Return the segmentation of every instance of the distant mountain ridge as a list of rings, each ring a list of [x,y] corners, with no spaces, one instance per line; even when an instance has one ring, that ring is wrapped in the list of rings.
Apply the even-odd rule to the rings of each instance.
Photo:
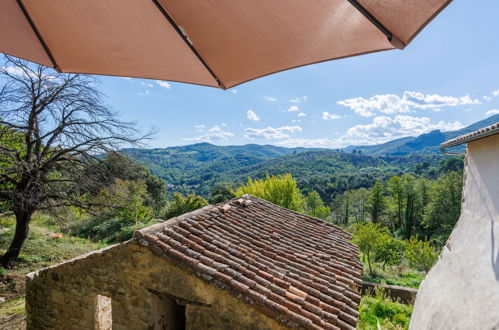
[[[383,180],[392,175],[415,172],[417,164],[427,163],[431,166],[437,166],[445,156],[440,152],[439,147],[442,142],[492,124],[499,121],[499,114],[459,130],[451,132],[432,131],[416,137],[406,137],[375,146],[353,146],[342,149],[308,148],[288,148],[269,145],[260,145],[252,144],[236,146],[218,146],[207,143],[200,143],[191,145],[150,149],[123,149],[122,151],[151,170],[157,176],[165,180],[170,191],[179,191],[185,193],[193,192],[208,197],[211,190],[217,183],[224,182],[239,184],[245,182],[248,177],[260,178],[266,175],[290,173],[296,178],[301,187],[312,187],[324,196],[330,196],[332,192],[342,191],[347,188],[352,189],[372,186],[376,180]]]
[[[322,150],[318,148],[288,148],[269,145],[261,145],[251,144],[239,146],[218,146],[207,143],[200,143],[192,145],[150,149],[139,149],[133,148],[121,150],[126,154],[132,158],[142,163],[152,171],[156,175],[168,182],[186,182],[190,180],[194,174],[198,175],[205,178],[210,173],[217,173],[222,170],[225,171],[253,165],[261,163],[267,160],[291,154],[317,150]]]
[[[387,142],[382,144],[367,146],[350,146],[342,149],[349,152],[354,150],[359,151],[359,150],[364,154],[378,156],[384,155],[399,156],[413,154],[436,154],[441,153],[440,148],[440,144],[446,141],[465,134],[475,131],[479,129],[499,122],[499,114],[487,118],[459,130],[453,131],[443,132],[439,130],[435,130],[415,137],[405,137]],[[459,146],[452,151],[456,152],[464,152],[464,146]]]

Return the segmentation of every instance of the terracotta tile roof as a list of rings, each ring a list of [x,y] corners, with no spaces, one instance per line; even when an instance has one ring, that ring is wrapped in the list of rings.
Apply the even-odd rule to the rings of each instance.
[[[223,204],[209,206],[137,232],[135,238],[142,244],[148,246],[155,252],[192,272],[202,279],[224,289],[229,290],[239,298],[286,325],[295,328],[318,329],[356,329],[360,297],[356,290],[361,283],[361,266],[358,248],[349,241],[350,235],[341,229],[319,219],[296,213],[263,200],[247,195]]]
[[[443,150],[447,148],[451,148],[462,144],[492,135],[499,134],[499,123],[494,124],[470,133],[463,135],[451,140],[445,142],[441,144],[441,149]]]

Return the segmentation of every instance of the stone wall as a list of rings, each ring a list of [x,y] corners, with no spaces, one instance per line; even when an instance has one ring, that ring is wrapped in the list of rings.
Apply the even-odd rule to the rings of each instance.
[[[417,289],[410,288],[394,285],[382,285],[375,283],[363,281],[362,286],[360,292],[363,295],[375,295],[375,291],[378,286],[384,287],[383,288],[388,297],[390,297],[393,301],[397,301],[406,304],[413,304],[415,300],[417,293]]]
[[[411,321],[410,328],[414,330],[437,329],[499,329],[499,164],[499,134],[468,143],[468,147],[465,163],[465,183],[461,216],[440,256],[438,261],[428,274],[419,288]]]
[[[153,253],[147,248],[132,241],[96,251],[69,261],[28,275],[26,305],[28,315],[27,320],[28,329],[96,329],[96,308],[97,294],[111,298],[112,330],[133,329],[148,329],[152,317],[158,314],[156,301],[158,293],[175,296],[198,304],[186,304],[187,329],[285,329],[282,325],[226,291],[210,285]],[[107,320],[101,320],[104,330]]]

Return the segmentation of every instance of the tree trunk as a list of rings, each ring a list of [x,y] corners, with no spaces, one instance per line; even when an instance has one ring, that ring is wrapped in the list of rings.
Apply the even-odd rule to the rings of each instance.
[[[29,223],[31,219],[33,212],[28,211],[24,210],[15,211],[16,221],[16,225],[14,237],[9,247],[5,253],[0,259],[0,265],[5,268],[9,269],[13,268],[17,261],[19,255],[23,246],[28,235],[29,229]]]
[[[366,252],[367,258],[369,271],[369,275],[372,276],[374,276],[374,273],[373,273],[371,264],[370,255],[369,251]]]

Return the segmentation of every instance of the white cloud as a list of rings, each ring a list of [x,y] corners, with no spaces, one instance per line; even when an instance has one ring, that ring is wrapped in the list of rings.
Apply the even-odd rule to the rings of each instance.
[[[183,138],[184,141],[199,142],[223,142],[228,141],[228,138],[235,135],[231,132],[223,130],[220,126],[216,125],[212,127],[207,130],[208,132],[202,135],[194,137],[188,138]],[[201,124],[202,125],[195,125],[196,130],[199,132],[206,132],[206,126]],[[224,122],[220,125],[224,127]]]
[[[248,110],[246,114],[247,119],[251,120],[249,121],[254,121],[256,122],[260,120],[261,119],[254,111],[250,110]]]
[[[293,133],[302,131],[302,128],[298,126],[284,126],[276,128],[270,126],[265,128],[260,129],[254,128],[249,128],[245,129],[245,137],[250,138],[255,138],[276,139],[284,139],[290,137],[288,133]]]
[[[294,123],[298,123],[302,122],[302,121],[298,119],[295,119],[290,122]]]
[[[499,109],[492,109],[488,111],[485,114],[488,116],[496,115],[499,114]]]
[[[226,127],[227,125],[227,124],[223,122],[220,124],[222,127]]]
[[[146,92],[142,92],[138,93],[138,95],[143,96],[150,95],[151,94],[149,90],[144,91]]]
[[[231,92],[233,94],[237,94],[238,93],[238,89],[232,89]]]
[[[267,96],[268,97],[264,97],[264,100],[271,102],[276,102],[277,100],[276,98]]]
[[[403,99],[407,101],[409,105],[418,108],[423,109],[427,109],[444,107],[449,106],[469,105],[482,104],[478,99],[472,99],[469,95],[461,96],[462,97],[443,96],[436,94],[429,94],[425,95],[419,92],[413,92],[405,91],[404,94]]]
[[[154,87],[154,85],[150,83],[146,82],[148,83],[141,81],[140,80],[140,84],[145,87],[152,88]]]
[[[6,73],[10,75],[24,77],[31,77],[36,78],[37,74],[34,72],[30,72],[28,69],[26,73],[25,71],[18,67],[10,66],[0,66],[0,70],[5,70]],[[42,77],[53,80],[57,79],[56,78],[55,76],[47,74],[42,74]]]
[[[228,141],[228,138],[234,136],[234,134],[230,132],[226,131],[223,131],[219,132],[213,133],[209,133],[199,136],[190,138],[186,138],[182,139],[185,141],[204,142],[223,142]]]
[[[492,91],[492,95],[495,96],[499,96],[499,89]]]
[[[301,112],[296,116],[301,117],[306,117],[307,115],[305,113]]]
[[[372,123],[364,125],[357,125],[348,129],[347,133],[337,140],[337,144],[342,146],[353,145],[370,145],[388,142],[388,141],[408,136],[415,136],[435,130],[448,131],[456,130],[464,127],[459,121],[449,122],[441,121],[437,123],[432,123],[429,117],[416,117],[404,115],[398,115],[393,118],[382,116],[375,117]]]
[[[161,81],[157,80],[156,83],[161,87],[165,88],[170,89],[171,87],[170,83],[169,83],[165,81]]]
[[[483,96],[482,98],[486,101],[491,101],[493,98],[489,96]]]
[[[210,132],[220,132],[223,130],[218,126],[214,126],[209,129],[207,130]]]
[[[305,103],[308,99],[307,95],[302,97],[297,97],[290,100],[291,103]]]
[[[287,111],[290,112],[295,112],[299,111],[299,107],[295,105],[291,106],[290,106]]]
[[[121,77],[122,79],[126,80],[130,80],[133,78],[127,77]]]
[[[443,96],[436,94],[424,94],[419,92],[409,91],[405,91],[401,97],[393,94],[375,95],[367,99],[361,97],[342,100],[337,102],[338,104],[349,108],[355,111],[359,116],[368,117],[374,116],[378,112],[389,114],[414,112],[413,109],[439,109],[445,107],[451,107],[463,105],[474,105],[482,103],[477,99],[473,99],[468,95],[459,97],[447,96]]]
[[[335,146],[335,142],[334,141],[327,138],[318,138],[316,139],[288,139],[276,142],[275,144],[279,146],[288,147],[297,147],[318,148],[330,148]]]
[[[328,112],[323,112],[322,115],[322,119],[327,120],[333,120],[341,118],[341,116],[336,114],[331,114]]]
[[[28,76],[21,68],[12,66],[6,66],[8,67],[3,66],[5,67],[0,67],[3,71],[4,69],[6,73],[10,75],[17,76]]]

